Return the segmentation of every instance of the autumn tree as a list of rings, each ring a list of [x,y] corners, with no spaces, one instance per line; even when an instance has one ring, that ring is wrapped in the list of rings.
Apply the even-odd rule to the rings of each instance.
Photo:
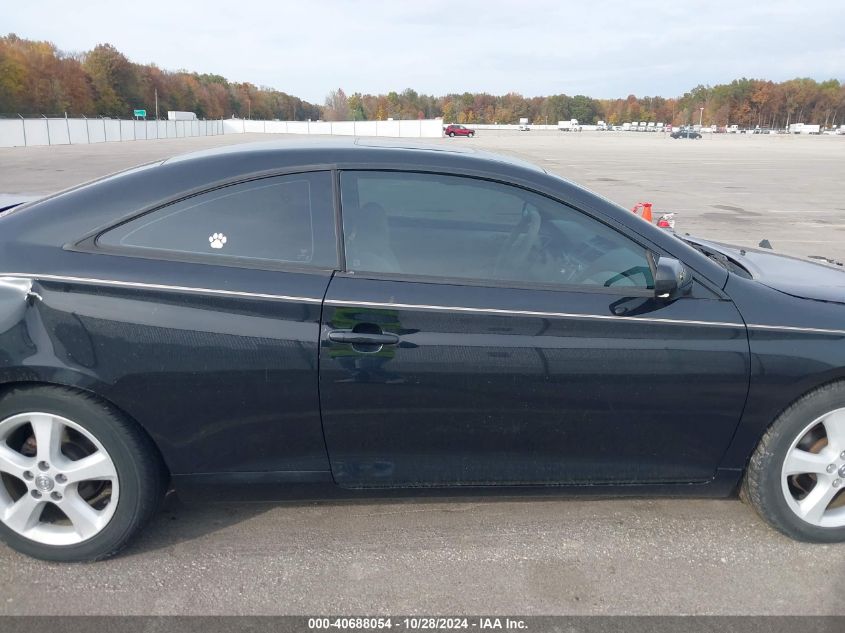
[[[351,119],[354,121],[361,121],[367,118],[364,108],[362,96],[360,93],[356,93],[349,97],[347,103]]]
[[[323,111],[323,118],[328,121],[344,121],[350,119],[350,109],[348,99],[345,93],[342,89],[338,89],[330,92],[327,96],[325,102],[325,107]]]
[[[111,44],[99,44],[84,57],[83,66],[91,81],[95,91],[95,105],[99,113],[111,116],[126,116],[131,113],[128,99],[134,95],[134,79],[131,62]]]

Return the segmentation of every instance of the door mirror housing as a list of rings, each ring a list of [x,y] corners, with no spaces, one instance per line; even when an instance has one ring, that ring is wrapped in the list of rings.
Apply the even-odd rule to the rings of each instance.
[[[676,259],[669,257],[661,256],[657,262],[654,278],[654,283],[655,297],[662,299],[674,299],[690,293],[692,282],[692,276],[682,263]]]

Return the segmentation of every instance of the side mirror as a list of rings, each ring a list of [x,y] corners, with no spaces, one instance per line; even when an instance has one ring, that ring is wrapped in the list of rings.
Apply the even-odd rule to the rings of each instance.
[[[657,263],[654,279],[655,298],[671,299],[688,294],[691,288],[692,278],[689,272],[679,260],[661,255]]]

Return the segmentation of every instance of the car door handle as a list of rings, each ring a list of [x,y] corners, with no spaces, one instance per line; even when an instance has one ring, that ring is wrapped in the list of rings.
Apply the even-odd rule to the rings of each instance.
[[[400,339],[398,335],[390,333],[375,333],[355,332],[347,330],[335,330],[328,333],[328,337],[330,341],[341,343],[367,345],[394,345],[398,344]]]

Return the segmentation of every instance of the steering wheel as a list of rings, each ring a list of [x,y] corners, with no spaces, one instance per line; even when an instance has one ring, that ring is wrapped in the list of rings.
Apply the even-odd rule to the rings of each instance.
[[[588,268],[581,277],[583,281],[591,278],[609,276],[602,284],[605,287],[611,287],[616,283],[625,279],[629,280],[631,286],[637,286],[636,282],[634,282],[633,277],[638,274],[642,274],[642,266],[635,266],[618,273],[612,270],[603,269],[597,266]]]
[[[511,232],[497,258],[494,268],[494,273],[497,278],[504,272],[521,271],[529,262],[529,256],[534,248],[539,244],[539,233],[542,221],[540,214],[536,209],[529,209],[527,203],[523,205],[523,217]]]

